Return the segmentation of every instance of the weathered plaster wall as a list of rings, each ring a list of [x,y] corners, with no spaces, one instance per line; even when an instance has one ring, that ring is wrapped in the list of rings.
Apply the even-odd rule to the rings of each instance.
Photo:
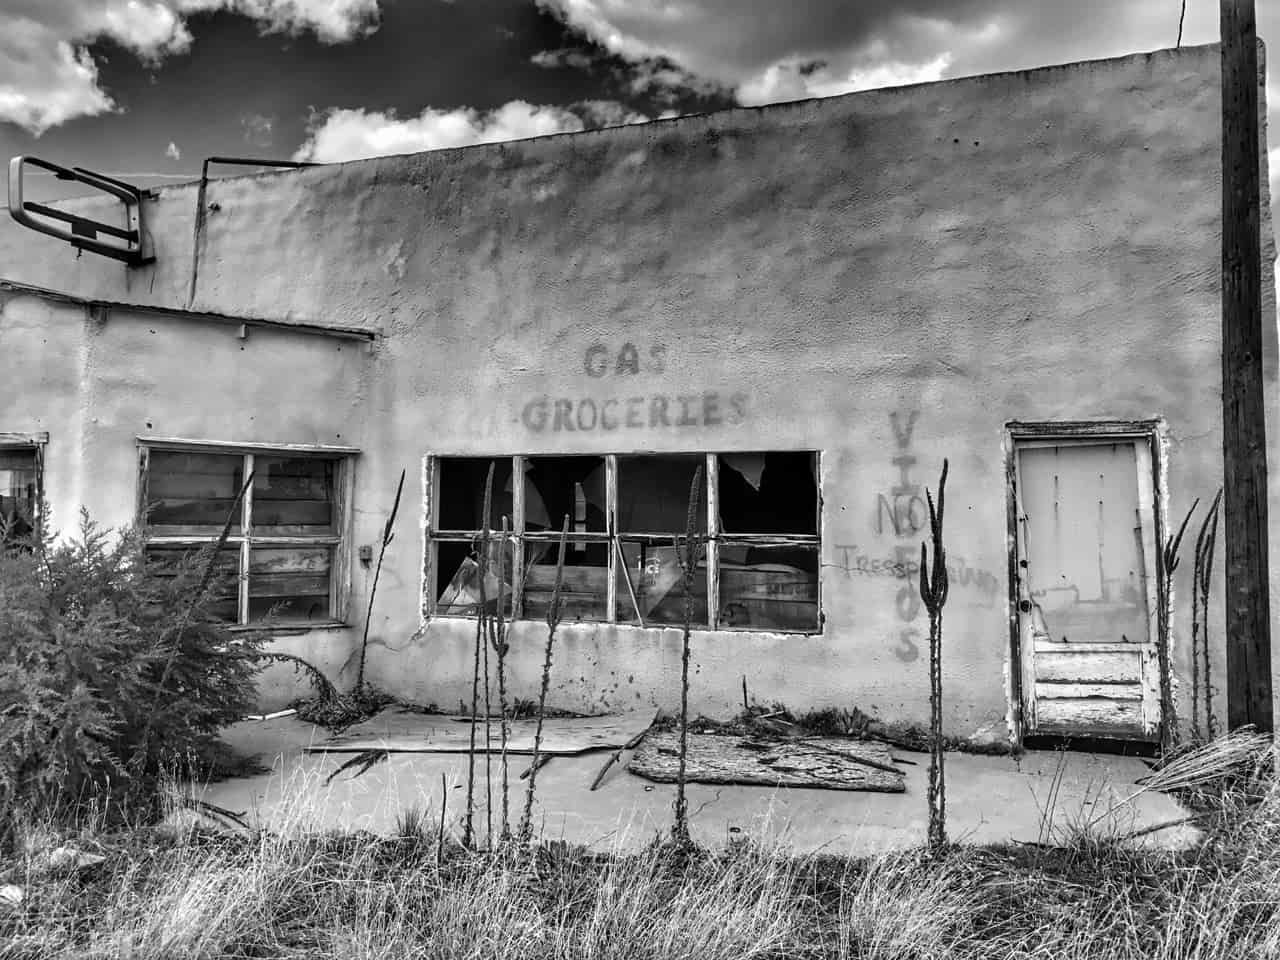
[[[54,528],[68,534],[78,527],[81,505],[101,525],[118,529],[136,520],[138,471],[137,438],[143,436],[268,443],[353,444],[361,433],[366,348],[363,344],[291,331],[254,328],[241,340],[236,326],[133,313],[124,308],[94,314],[84,307],[53,302],[40,297],[9,294],[0,298],[0,379],[4,397],[3,430],[49,433],[45,457],[46,492]],[[354,642],[350,629],[290,632],[279,640],[282,649],[310,658],[337,680]],[[273,667],[264,673],[262,692],[265,704],[280,706],[296,685],[290,667]]]
[[[723,713],[739,700],[743,673],[754,695],[795,706],[852,705],[915,721],[928,716],[924,622],[907,583],[883,572],[882,561],[919,553],[919,533],[899,536],[878,517],[879,495],[934,482],[943,457],[951,458],[947,538],[957,574],[946,616],[948,726],[955,734],[1004,736],[1009,645],[1003,432],[1006,420],[1164,419],[1171,521],[1220,485],[1218,49],[1206,47],[703,116],[577,135],[324,167],[209,184],[207,224],[194,242],[194,187],[166,189],[150,214],[158,263],[135,272],[0,228],[7,277],[98,298],[380,332],[362,368],[323,362],[312,386],[291,378],[321,361],[312,340],[290,340],[277,366],[240,369],[233,355],[208,376],[262,390],[220,417],[174,399],[186,430],[215,439],[293,440],[339,432],[361,449],[355,542],[374,543],[400,468],[419,479],[423,454],[822,449],[824,634],[810,637],[741,633],[694,634],[694,708]],[[447,618],[419,624],[422,509],[405,510],[379,586],[369,673],[394,692],[447,706],[469,696],[474,626]],[[552,683],[555,703],[582,709],[673,702],[679,673],[679,633],[584,624],[562,628]],[[618,428],[558,430],[522,415],[539,398],[617,402]],[[512,631],[513,695],[535,693],[546,625],[522,623]],[[613,349],[665,347],[663,369],[593,377],[585,361],[594,344]],[[626,426],[628,397],[699,397],[685,423]],[[155,400],[116,399],[131,427],[93,439],[105,467],[131,475],[105,448],[129,442],[144,406],[169,416],[170,391]],[[1190,558],[1178,582],[1175,664],[1186,675]],[[174,362],[150,351],[117,362],[146,380]],[[235,337],[184,323],[174,353],[197,337]],[[1275,329],[1268,327],[1267,382],[1276,387]],[[721,418],[704,413],[704,395],[719,397]],[[346,655],[348,636],[315,643]],[[192,248],[199,247],[198,281],[191,297]],[[363,610],[361,570],[352,603]],[[1265,261],[1274,260],[1267,218]],[[119,376],[114,361],[94,375]]]

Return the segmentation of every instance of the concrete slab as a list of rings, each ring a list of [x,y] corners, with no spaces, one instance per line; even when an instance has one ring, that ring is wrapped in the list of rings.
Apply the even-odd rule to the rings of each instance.
[[[342,773],[326,786],[323,780],[352,755],[311,754],[305,748],[324,738],[324,732],[292,718],[236,725],[226,737],[234,747],[261,757],[272,773],[210,784],[195,793],[203,799],[281,830],[292,826],[393,832],[399,814],[414,807],[436,818],[443,805],[449,829],[457,835],[465,802],[468,758],[454,754],[393,753],[362,774]],[[1172,797],[1140,789],[1135,782],[1149,771],[1138,759],[1078,753],[1032,753],[1020,759],[948,753],[946,763],[949,835],[956,841],[973,844],[1014,841],[1058,843],[1086,825],[1098,836],[1119,836],[1181,819],[1187,813]],[[698,842],[714,846],[742,837],[782,842],[796,851],[856,855],[921,845],[926,837],[927,756],[898,753],[918,763],[905,768],[906,794],[857,793],[806,788],[688,785],[691,832]],[[648,782],[615,764],[596,792],[587,790],[609,754],[602,752],[553,759],[538,772],[534,822],[543,838],[607,849],[636,850],[670,827],[675,786]],[[1199,835],[1193,827],[1181,824],[1140,836],[1132,842],[1167,847],[1188,847]],[[510,763],[510,817],[514,824],[523,808],[525,782],[516,778],[529,764],[524,756]],[[482,838],[486,832],[484,757],[477,758],[477,828]],[[500,816],[499,758],[491,757],[495,830]]]

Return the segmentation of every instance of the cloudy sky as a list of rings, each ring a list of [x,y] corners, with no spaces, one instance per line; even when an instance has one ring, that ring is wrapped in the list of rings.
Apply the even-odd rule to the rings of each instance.
[[[0,0],[0,153],[27,153],[153,185],[198,177],[202,158],[213,155],[330,161],[528,136],[703,110],[835,94],[866,88],[1112,56],[1175,45],[1182,0],[555,0]],[[1186,0],[1183,44],[1214,42],[1218,34],[1218,2]],[[1280,0],[1258,0],[1259,35],[1280,38]],[[1280,83],[1270,81],[1271,121],[1280,132]],[[50,197],[61,188],[47,177],[36,187]],[[1272,151],[1272,169],[1280,169],[1280,150]]]

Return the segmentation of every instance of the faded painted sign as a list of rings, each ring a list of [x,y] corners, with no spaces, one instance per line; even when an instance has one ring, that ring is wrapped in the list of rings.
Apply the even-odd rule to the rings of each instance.
[[[744,423],[748,412],[748,398],[745,393],[714,390],[691,390],[686,391],[606,396],[537,396],[525,401],[517,420],[528,430],[535,433],[601,432],[731,426]],[[615,349],[603,343],[593,343],[583,354],[583,371],[592,379],[635,377],[643,373],[660,374],[666,371],[666,346],[660,343],[639,347],[627,341]]]

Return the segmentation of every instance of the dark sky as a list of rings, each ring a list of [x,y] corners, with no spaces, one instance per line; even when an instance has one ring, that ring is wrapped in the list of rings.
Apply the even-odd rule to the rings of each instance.
[[[840,93],[855,89],[1119,55],[1175,45],[1182,8],[1180,0],[622,0],[0,0],[0,149],[7,157],[24,152],[154,185],[198,176],[202,158],[212,155],[333,160],[540,134],[677,113]],[[1183,43],[1217,40],[1217,2],[1187,0]],[[1260,0],[1259,33],[1280,35],[1280,0]],[[32,183],[43,196],[66,190],[47,176]],[[1273,81],[1269,98],[1280,106],[1280,90]]]

